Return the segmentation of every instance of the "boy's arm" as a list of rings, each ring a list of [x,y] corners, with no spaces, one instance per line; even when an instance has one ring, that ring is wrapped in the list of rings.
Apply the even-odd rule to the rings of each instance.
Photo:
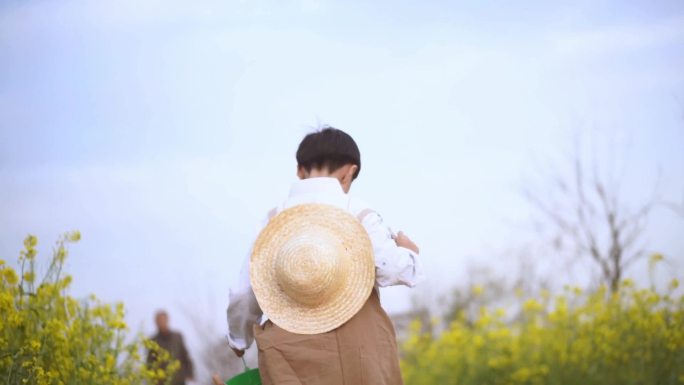
[[[229,299],[229,304],[227,309],[228,333],[229,345],[239,357],[253,343],[254,339],[253,325],[258,324],[263,312],[259,306],[252,288],[249,275],[249,265],[251,250],[246,256],[239,274],[237,283],[230,288]],[[277,208],[273,208],[261,222],[260,230],[264,228],[268,222],[277,212]]]
[[[369,211],[361,220],[369,235],[374,249],[376,269],[376,282],[378,286],[383,287],[397,285],[404,285],[409,287],[413,287],[423,279],[422,265],[418,256],[418,249],[406,236],[400,233],[396,239],[389,227],[383,221],[380,215],[373,211]],[[398,244],[404,245],[405,247],[399,246]]]
[[[230,289],[229,300],[229,304],[227,309],[228,335],[229,344],[234,350],[243,351],[247,349],[252,343],[254,339],[253,329],[253,325],[259,322],[259,320],[263,313],[258,304],[251,285],[249,275],[249,253],[239,274],[238,282]]]

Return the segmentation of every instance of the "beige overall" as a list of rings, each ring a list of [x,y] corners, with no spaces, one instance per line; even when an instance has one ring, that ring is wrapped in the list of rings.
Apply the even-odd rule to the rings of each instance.
[[[264,385],[398,385],[403,384],[399,367],[399,362],[395,331],[390,319],[380,305],[377,289],[373,289],[369,298],[359,312],[343,325],[327,333],[311,335],[293,334],[268,321],[262,326],[255,325],[255,334],[258,350],[259,369]]]

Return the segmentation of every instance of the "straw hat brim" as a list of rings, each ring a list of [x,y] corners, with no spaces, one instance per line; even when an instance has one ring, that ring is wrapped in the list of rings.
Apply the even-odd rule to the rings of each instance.
[[[360,222],[348,212],[335,206],[322,204],[303,204],[286,209],[271,219],[256,240],[250,260],[250,278],[253,290],[259,305],[266,315],[278,326],[293,333],[302,334],[315,334],[324,333],[339,327],[355,315],[367,301],[375,282],[375,266],[372,246],[367,232]],[[332,235],[325,237],[326,242],[339,242],[336,246],[345,251],[346,270],[345,277],[340,277],[342,285],[330,298],[326,298],[314,306],[301,304],[288,296],[278,284],[275,275],[275,264],[279,250],[293,237],[309,234],[313,231]]]

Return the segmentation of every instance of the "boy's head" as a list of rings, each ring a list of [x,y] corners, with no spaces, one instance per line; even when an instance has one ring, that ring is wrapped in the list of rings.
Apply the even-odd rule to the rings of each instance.
[[[300,179],[328,176],[338,178],[345,192],[348,192],[352,182],[358,176],[361,167],[360,154],[358,147],[352,137],[343,131],[330,127],[326,127],[321,130],[307,135],[301,142],[296,154],[297,164],[297,174]]]

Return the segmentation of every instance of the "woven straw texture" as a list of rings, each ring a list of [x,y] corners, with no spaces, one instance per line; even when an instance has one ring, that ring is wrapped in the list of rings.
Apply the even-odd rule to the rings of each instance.
[[[256,240],[250,260],[250,279],[257,300],[261,308],[276,325],[290,332],[301,334],[319,334],[335,329],[347,321],[359,311],[369,297],[375,281],[375,270],[372,246],[366,230],[356,218],[344,210],[330,205],[318,204],[303,204],[284,210],[269,221]]]

